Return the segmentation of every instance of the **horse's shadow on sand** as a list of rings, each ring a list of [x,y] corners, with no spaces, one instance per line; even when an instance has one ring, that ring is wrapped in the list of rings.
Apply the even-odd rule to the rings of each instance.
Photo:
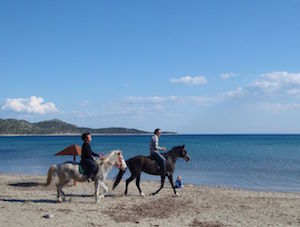
[[[57,200],[43,199],[25,199],[27,200],[23,199],[0,199],[0,201],[14,203],[47,203],[52,204],[57,203]]]
[[[92,194],[70,194],[66,193],[65,196],[70,197],[86,198],[90,197],[94,197],[94,195]]]
[[[41,186],[45,186],[45,184],[44,183],[36,182],[19,182],[15,183],[11,183],[7,185],[14,187],[27,188]]]
[[[13,203],[46,203],[53,204],[58,203],[57,199],[52,200],[50,199],[8,199],[2,198],[4,199],[0,199],[0,201],[8,202]],[[8,186],[21,188],[32,188],[41,186],[45,186],[45,183],[35,182],[19,182],[15,183],[12,183],[8,184]],[[70,198],[85,198],[94,197],[94,194],[72,194],[66,193],[65,195]],[[114,198],[118,196],[117,195],[111,194],[106,194],[105,198],[106,197]]]
[[[55,200],[49,199],[7,199],[3,198],[5,199],[0,199],[0,201],[14,203],[43,203],[54,204],[59,203],[56,198]],[[76,197],[86,198],[90,197],[94,197],[94,195],[86,194],[66,194],[69,198]],[[107,194],[105,197],[115,198],[118,197],[117,195]]]
[[[72,197],[76,198],[74,197],[80,198],[84,198],[95,197],[95,195],[93,194],[67,194],[66,192],[65,196],[73,198]],[[111,194],[107,194],[106,193],[105,198],[116,198],[120,196],[112,194]]]
[[[2,198],[4,199],[0,199],[0,201],[8,202],[13,203],[52,203],[57,203],[57,200],[43,199],[10,199]],[[22,188],[30,188],[42,186],[46,186],[45,185],[44,183],[36,182],[18,182],[16,183],[12,183],[8,184],[8,186]]]

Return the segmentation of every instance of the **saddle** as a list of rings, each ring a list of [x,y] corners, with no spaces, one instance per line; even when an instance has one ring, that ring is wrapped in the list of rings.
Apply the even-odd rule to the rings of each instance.
[[[155,161],[155,159],[151,156],[147,156],[147,158],[148,158]]]
[[[150,156],[147,156],[147,157],[155,162],[154,166],[155,164],[155,169],[159,172],[161,168],[157,161],[156,161],[154,157]]]
[[[80,163],[78,163],[79,173],[83,175],[86,175],[86,172],[83,167]]]

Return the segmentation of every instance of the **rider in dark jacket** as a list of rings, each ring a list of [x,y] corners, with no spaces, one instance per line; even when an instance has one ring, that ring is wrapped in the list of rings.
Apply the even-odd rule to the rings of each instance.
[[[94,177],[97,173],[98,169],[97,165],[93,157],[94,156],[100,157],[99,156],[99,155],[95,153],[91,150],[90,142],[92,141],[92,137],[91,137],[90,133],[83,133],[82,135],[82,139],[84,142],[82,146],[81,160],[81,164],[84,170],[85,170],[87,180],[88,179]]]

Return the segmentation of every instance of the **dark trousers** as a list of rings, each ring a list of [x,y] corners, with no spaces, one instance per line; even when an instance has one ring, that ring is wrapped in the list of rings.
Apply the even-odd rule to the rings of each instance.
[[[158,152],[151,152],[151,157],[153,157],[158,163],[162,171],[161,174],[166,175],[166,159]]]
[[[95,160],[91,159],[82,159],[81,162],[81,164],[85,172],[88,177],[91,177],[97,174],[98,168],[97,164],[96,164]]]

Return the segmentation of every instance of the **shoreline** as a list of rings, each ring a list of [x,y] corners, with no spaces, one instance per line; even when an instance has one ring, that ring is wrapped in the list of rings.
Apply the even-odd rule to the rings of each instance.
[[[47,176],[15,174],[6,174],[0,173],[0,205],[1,211],[0,222],[7,226],[63,226],[67,225],[76,226],[210,226],[285,226],[289,225],[300,226],[300,193],[260,192],[229,188],[189,185],[177,191],[182,195],[178,197],[174,196],[171,186],[166,182],[165,187],[155,196],[147,196],[159,187],[159,182],[151,181],[141,181],[141,187],[146,196],[141,198],[133,181],[129,186],[128,196],[123,195],[125,184],[123,180],[114,191],[111,190],[112,184],[111,180],[104,181],[109,190],[107,196],[100,200],[99,204],[94,204],[94,183],[79,183],[75,186],[70,182],[64,189],[67,196],[67,202],[57,204],[55,183],[57,178],[47,187],[43,186]],[[16,219],[14,214],[22,214]],[[49,214],[52,218],[44,218]]]
[[[258,192],[269,193],[280,193],[295,194],[299,194],[300,196],[300,188],[299,191],[293,190],[286,190],[266,189],[246,188],[247,187],[224,185],[220,185],[204,184],[196,183],[184,182],[183,181],[184,185],[188,185],[194,187],[199,187],[218,188],[230,190],[239,190],[260,193]],[[2,175],[6,175],[14,177],[15,176],[25,176],[32,177],[36,176],[40,177],[45,176],[46,172],[42,173],[21,173],[5,172],[1,172],[0,170],[0,176]],[[157,179],[146,179],[142,177],[141,176],[141,181],[143,181],[155,183],[160,184],[160,179],[158,176]],[[115,177],[111,178],[107,177],[107,181],[113,181]],[[168,186],[169,182],[167,178],[166,178],[165,182],[165,186],[167,184]],[[175,179],[173,175],[174,183],[176,179]],[[127,178],[123,177],[123,181]]]
[[[265,193],[292,194],[299,195],[300,197],[300,190],[299,192],[279,191],[257,190],[253,189],[242,188],[229,186],[221,185],[209,185],[201,184],[187,183],[183,183],[184,187],[197,187],[202,188],[219,189],[223,190],[240,191],[250,192],[257,193]],[[37,173],[32,174],[12,173],[8,173],[0,172],[0,177],[2,176],[6,176],[14,178],[18,177],[23,178],[28,178],[43,177],[46,179],[47,176],[45,174],[35,174]],[[157,178],[157,180],[153,180],[143,179],[141,177],[141,181],[149,183],[154,184],[160,185],[160,178]],[[165,182],[164,187],[170,187],[171,189],[171,186],[167,178],[166,178]],[[106,181],[109,182],[113,182],[114,179],[107,178]],[[123,178],[122,181],[126,181],[126,178]],[[132,184],[135,184],[135,181],[132,181]]]

